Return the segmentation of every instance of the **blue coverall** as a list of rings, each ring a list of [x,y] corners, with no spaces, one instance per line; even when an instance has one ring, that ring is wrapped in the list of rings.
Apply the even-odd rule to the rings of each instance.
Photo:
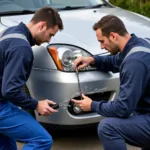
[[[28,113],[17,107],[18,106],[29,109],[36,109],[38,102],[37,100],[24,93],[22,89],[26,82],[29,76],[32,67],[33,59],[33,53],[31,47],[36,44],[29,30],[25,24],[21,23],[17,26],[11,27],[6,30],[2,35],[2,37],[16,33],[22,34],[27,38],[28,42],[22,39],[18,38],[7,38],[4,40],[0,41],[0,88],[1,86],[0,95],[0,150],[17,150],[16,141],[17,140],[25,142],[27,144],[23,148],[23,150],[50,150],[52,143],[52,138],[42,126]]]
[[[91,105],[91,109],[106,118],[101,121],[98,127],[98,134],[101,141],[105,150],[127,150],[126,143],[128,143],[135,146],[140,147],[144,150],[150,150],[150,53],[141,51],[139,52],[133,53],[126,57],[127,53],[134,47],[140,46],[150,50],[150,44],[143,39],[137,37],[136,35],[132,34],[132,36],[124,48],[122,52],[112,56],[94,56],[95,62],[96,67],[101,70],[105,71],[120,72],[120,90],[118,96],[116,100],[107,102],[103,100],[99,102],[93,101]]]

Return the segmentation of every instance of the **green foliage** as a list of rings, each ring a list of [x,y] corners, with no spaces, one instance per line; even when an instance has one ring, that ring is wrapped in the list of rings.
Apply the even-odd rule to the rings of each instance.
[[[129,10],[143,15],[150,17],[150,2],[147,2],[150,0],[110,0],[110,4],[111,3],[116,6],[121,7],[121,8]]]
[[[148,4],[144,4],[142,8],[140,13],[143,15],[150,17],[150,1]]]

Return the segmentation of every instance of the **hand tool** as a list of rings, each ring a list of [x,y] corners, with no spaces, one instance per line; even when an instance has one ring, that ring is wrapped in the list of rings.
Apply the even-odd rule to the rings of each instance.
[[[51,104],[49,106],[54,109],[59,109],[57,108],[64,107],[62,108],[66,107],[70,107],[71,106],[65,103],[68,103],[70,100],[66,101],[61,103]]]
[[[49,104],[50,107],[54,109],[57,109],[61,107],[65,108],[68,107],[72,107],[68,104],[65,104],[71,100],[69,100],[61,103],[52,104]],[[41,116],[41,114],[38,115]]]
[[[82,96],[82,92],[80,84],[80,81],[78,68],[76,68],[76,74],[78,82],[78,86],[80,97],[81,101],[83,99]],[[82,109],[74,103],[74,107],[73,108],[75,112],[79,114],[80,113],[82,112]]]
[[[76,74],[78,82],[78,87],[81,100],[82,100],[82,92],[80,84],[79,73],[78,68],[76,68]]]

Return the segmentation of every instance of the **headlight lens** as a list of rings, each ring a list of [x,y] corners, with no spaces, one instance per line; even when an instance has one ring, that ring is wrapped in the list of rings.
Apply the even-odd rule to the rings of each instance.
[[[68,71],[74,71],[74,61],[77,57],[81,56],[88,57],[86,56],[91,56],[93,55],[88,52],[78,47],[66,45],[50,45],[48,48],[48,49],[56,64],[59,70]],[[87,67],[82,70],[91,70],[96,69],[90,66]],[[59,67],[60,65],[61,63],[61,67]],[[55,53],[55,57],[54,55]]]

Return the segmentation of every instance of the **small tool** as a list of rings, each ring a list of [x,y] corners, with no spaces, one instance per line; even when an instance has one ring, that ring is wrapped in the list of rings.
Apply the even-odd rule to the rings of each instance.
[[[78,68],[76,68],[76,74],[78,82],[78,87],[81,99],[82,101],[82,93],[80,84],[79,73]]]
[[[49,104],[50,107],[54,109],[57,109],[61,107],[65,108],[68,107],[72,107],[68,104],[65,104],[71,100],[69,100],[61,103],[52,104]],[[40,114],[39,114],[40,116],[42,115]]]
[[[82,93],[80,83],[79,72],[77,67],[76,69],[76,74],[78,82],[78,87],[80,95],[81,101],[83,98],[82,97]],[[82,112],[82,109],[74,103],[74,108],[73,106],[74,112],[76,112],[78,114]]]
[[[71,106],[65,103],[68,103],[70,100],[66,101],[61,103],[51,104],[49,106],[54,109],[59,109],[57,108],[64,107],[62,108],[66,107],[70,107]]]
[[[59,104],[55,103],[57,104],[49,104],[50,107],[54,109],[58,109],[59,108]]]

